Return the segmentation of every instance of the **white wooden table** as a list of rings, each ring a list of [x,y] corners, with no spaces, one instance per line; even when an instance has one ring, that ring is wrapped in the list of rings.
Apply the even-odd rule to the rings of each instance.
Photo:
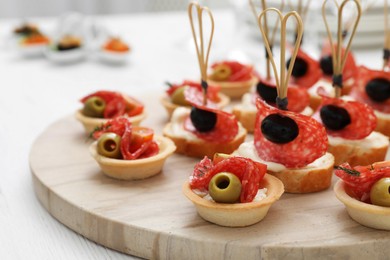
[[[114,67],[105,65],[92,59],[76,64],[64,66],[53,64],[45,59],[24,59],[5,43],[8,34],[17,21],[11,20],[0,20],[0,35],[2,40],[0,51],[0,159],[0,244],[0,259],[131,259],[132,257],[107,249],[84,238],[64,226],[51,216],[40,204],[34,194],[28,160],[31,145],[40,133],[55,121],[74,112],[80,105],[78,101],[83,95],[102,89],[124,91],[135,96],[150,93],[150,95],[162,93],[166,87],[164,81],[180,81],[186,78],[196,79],[199,74],[193,46],[189,49],[190,30],[187,15],[183,13],[167,13],[163,14],[99,17],[99,21],[131,43],[133,50],[130,61],[126,66]],[[232,50],[241,47],[245,50],[247,61],[254,62],[260,70],[263,64],[262,55],[263,47],[255,44],[249,39],[240,41],[232,40],[233,24],[233,14],[225,12],[215,12],[216,36],[211,59],[217,59],[233,54]],[[357,60],[375,68],[380,68],[380,50],[356,52]],[[52,19],[34,20],[49,28],[54,24]]]

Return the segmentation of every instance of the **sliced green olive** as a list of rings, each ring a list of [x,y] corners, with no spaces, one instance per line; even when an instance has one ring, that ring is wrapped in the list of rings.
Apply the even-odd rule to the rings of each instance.
[[[101,98],[96,96],[88,98],[84,104],[84,106],[82,112],[85,116],[99,118],[103,118],[104,111],[106,106],[106,102]]]
[[[97,150],[98,154],[99,154],[106,157],[119,159],[121,156],[120,148],[121,138],[120,136],[114,133],[105,133],[98,139],[97,146]]]
[[[172,95],[171,98],[172,103],[176,104],[177,105],[183,106],[187,106],[191,105],[186,101],[184,94],[184,91],[188,88],[186,85],[175,90]]]
[[[389,207],[390,207],[390,177],[386,177],[379,180],[372,186],[370,193],[370,199],[372,204],[380,206]]]
[[[208,189],[209,190],[209,194],[215,202],[222,203],[234,203],[238,201],[240,197],[241,191],[241,182],[237,176],[231,173],[227,172],[222,172],[215,175],[210,181]]]
[[[211,75],[210,74],[210,79],[216,81],[224,81],[228,79],[231,76],[232,72],[231,68],[227,65],[225,64],[221,64],[217,66],[216,66],[213,71]]]

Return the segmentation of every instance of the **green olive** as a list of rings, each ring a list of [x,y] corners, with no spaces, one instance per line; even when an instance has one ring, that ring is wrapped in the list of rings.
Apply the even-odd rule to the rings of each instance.
[[[95,96],[87,99],[84,105],[82,112],[84,115],[90,117],[103,118],[104,111],[106,106],[106,103],[102,98]]]
[[[186,101],[184,94],[185,89],[187,89],[187,86],[182,86],[184,87],[180,87],[174,91],[171,97],[172,104],[173,103],[177,105],[183,106],[187,106],[191,105]]]
[[[232,72],[231,68],[228,65],[224,64],[220,64],[215,67],[211,75],[210,74],[210,79],[216,81],[224,81],[226,80],[231,76]]]
[[[121,138],[120,136],[114,133],[105,133],[98,139],[97,146],[97,150],[98,154],[99,154],[106,157],[119,159],[121,156],[120,148]]]
[[[370,199],[372,204],[380,206],[389,207],[390,207],[390,177],[386,177],[379,180],[372,186],[370,193]]]
[[[241,182],[237,176],[231,173],[227,172],[222,172],[215,175],[210,181],[208,189],[209,190],[209,194],[215,202],[222,203],[233,203],[237,202],[240,197],[241,191]]]

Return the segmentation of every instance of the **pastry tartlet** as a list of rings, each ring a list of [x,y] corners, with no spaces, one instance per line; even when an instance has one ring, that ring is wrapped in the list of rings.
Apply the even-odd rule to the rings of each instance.
[[[251,91],[256,84],[258,80],[254,73],[253,66],[245,65],[235,61],[226,61],[222,62],[214,63],[211,67],[211,72],[208,76],[208,82],[211,84],[217,85],[221,87],[221,92],[231,98],[240,98],[246,93]]]
[[[352,168],[349,164],[344,164],[337,168],[335,172],[341,179],[334,185],[334,191],[336,196],[345,206],[350,217],[357,222],[365,226],[377,229],[386,230],[390,230],[390,193],[389,189],[390,183],[390,161],[382,162],[367,166],[360,166]],[[382,197],[378,197],[378,195],[382,195]]]
[[[166,159],[174,152],[176,147],[170,139],[160,136],[155,136],[153,131],[149,128],[133,126],[131,122],[126,117],[118,117],[109,121],[97,131],[94,132],[92,136],[97,140],[90,145],[89,149],[92,156],[99,165],[104,174],[113,178],[123,180],[137,180],[147,178],[155,175],[161,172],[163,166]]]
[[[114,159],[99,155],[97,152],[97,141],[92,143],[89,149],[91,154],[96,161],[99,165],[103,173],[108,176],[116,179],[125,180],[136,180],[148,178],[160,173],[163,167],[166,160],[175,150],[175,146],[173,142],[168,138],[160,136],[155,136],[155,140],[160,148],[159,152],[154,156],[142,159],[134,160],[128,160]]]
[[[81,101],[84,107],[76,111],[75,116],[77,120],[81,122],[87,134],[89,134],[105,123],[110,119],[120,116],[126,116],[133,125],[139,125],[141,121],[146,118],[146,113],[143,104],[139,101],[131,97],[119,92],[109,91],[98,91],[82,98]],[[87,103],[91,104],[92,109],[87,107]],[[91,100],[87,102],[89,98]]]
[[[193,157],[202,157],[207,156],[211,157],[216,153],[223,153],[230,154],[246,139],[247,132],[237,120],[234,115],[221,110],[215,104],[204,99],[204,94],[193,88],[187,88],[184,92],[185,99],[192,105],[192,108],[182,107],[175,109],[170,121],[163,129],[163,135],[173,140],[177,148],[176,153],[182,154]]]
[[[190,108],[192,106],[185,100],[184,93],[185,89],[191,87],[196,89],[200,92],[202,92],[202,88],[200,83],[193,81],[186,80],[179,84],[170,84],[168,89],[163,97],[161,97],[161,102],[167,112],[169,118],[171,118],[174,110],[179,107],[186,107]],[[207,96],[208,100],[216,104],[217,107],[222,109],[229,104],[230,98],[224,94],[220,93],[220,87],[215,85],[209,85],[208,87]]]
[[[217,162],[212,162],[207,157],[195,166],[193,175],[190,177],[190,181],[184,183],[182,190],[184,194],[195,206],[199,215],[205,220],[218,225],[229,227],[243,227],[255,224],[263,219],[266,215],[270,207],[284,193],[283,184],[276,178],[265,173],[267,166],[256,163],[247,158],[232,156]],[[236,187],[240,187],[238,191]],[[259,197],[256,196],[261,193]]]

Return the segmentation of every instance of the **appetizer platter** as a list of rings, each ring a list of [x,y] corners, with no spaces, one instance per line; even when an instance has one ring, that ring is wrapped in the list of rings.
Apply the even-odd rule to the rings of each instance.
[[[261,91],[256,90],[254,122],[252,131],[247,130],[231,112],[240,101],[236,100],[222,105],[212,99],[219,96],[214,80],[233,72],[232,62],[223,62],[211,67],[215,70],[211,75],[207,73],[208,59],[214,31],[214,19],[211,11],[195,2],[189,4],[188,10],[200,71],[200,80],[195,82],[185,81],[181,84],[171,84],[168,91],[137,97],[118,92],[100,90],[81,98],[82,108],[50,125],[37,139],[31,149],[30,162],[35,192],[39,200],[52,216],[76,232],[99,244],[127,254],[149,259],[259,259],[300,258],[386,258],[390,253],[389,243],[390,217],[390,163],[388,138],[384,136],[384,150],[380,157],[369,161],[342,159],[331,149],[330,135],[360,140],[375,129],[375,113],[365,104],[341,98],[343,66],[360,16],[359,0],[353,0],[357,7],[358,17],[345,53],[341,49],[341,30],[338,31],[338,41],[332,52],[334,98],[321,93],[322,102],[313,117],[291,109],[294,92],[288,91],[296,60],[299,67],[299,48],[303,33],[302,18],[294,11],[284,14],[276,8],[263,8],[257,19],[267,52],[268,67],[273,69],[274,78],[271,83],[268,71],[266,90],[273,89],[271,104],[261,97]],[[279,73],[276,66],[266,23],[266,14],[272,12],[279,16],[281,39]],[[297,23],[295,43],[286,69],[286,30],[289,17]],[[333,118],[334,107],[345,112],[349,120],[345,125],[344,117]],[[340,19],[346,1],[337,7]],[[210,28],[203,27],[203,19],[209,19]],[[329,32],[330,46],[334,46]]]
[[[89,152],[89,146],[91,142],[87,142],[83,126],[71,115],[59,120],[47,128],[35,142],[31,150],[30,163],[36,195],[42,204],[54,218],[76,232],[99,244],[128,254],[146,258],[170,259],[176,257],[191,259],[197,258],[234,259],[244,257],[251,259],[283,257],[287,254],[295,258],[312,257],[325,257],[330,254],[335,256],[368,257],[383,257],[390,254],[388,246],[390,239],[388,232],[365,227],[350,218],[344,206],[335,196],[332,189],[338,178],[333,177],[331,187],[323,191],[309,194],[296,194],[284,193],[278,201],[274,203],[263,220],[256,224],[242,228],[232,228],[219,226],[206,221],[198,215],[195,207],[182,193],[182,186],[188,179],[199,159],[175,154],[168,158],[161,173],[148,179],[136,181],[122,181],[105,176]],[[145,125],[152,127],[159,133],[166,122],[166,115],[158,103],[158,98],[154,99],[149,98],[146,106],[161,112],[152,114],[145,120]],[[253,137],[247,136],[248,141]]]

